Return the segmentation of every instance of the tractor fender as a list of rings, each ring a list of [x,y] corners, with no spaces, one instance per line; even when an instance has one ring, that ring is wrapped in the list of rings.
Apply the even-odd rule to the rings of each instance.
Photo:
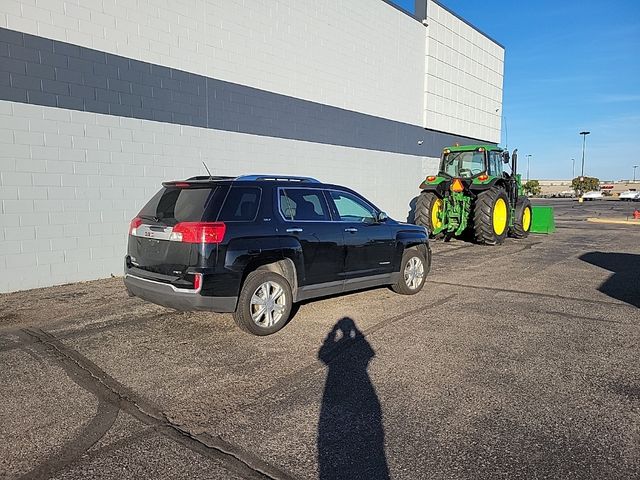
[[[431,192],[435,193],[440,198],[444,197],[448,191],[450,182],[448,181],[444,181],[437,184],[429,184],[423,182],[420,187],[422,192],[428,193]]]
[[[472,183],[471,186],[471,190],[475,192],[479,192],[488,190],[494,187],[494,186],[498,186],[505,189],[505,183],[504,179],[496,177],[485,183],[480,184]]]

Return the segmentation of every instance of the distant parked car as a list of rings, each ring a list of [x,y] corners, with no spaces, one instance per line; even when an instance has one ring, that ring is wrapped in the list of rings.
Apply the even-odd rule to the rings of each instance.
[[[560,198],[575,198],[576,195],[575,190],[565,190],[558,193],[557,192],[557,197]]]
[[[635,189],[630,189],[623,192],[619,194],[619,199],[625,201],[640,201],[640,192]]]
[[[589,191],[591,192],[587,192],[582,196],[583,200],[588,200],[601,199],[604,197],[601,191]]]

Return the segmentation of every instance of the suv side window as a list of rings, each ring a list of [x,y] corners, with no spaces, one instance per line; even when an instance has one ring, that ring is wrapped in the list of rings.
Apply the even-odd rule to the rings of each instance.
[[[278,191],[280,213],[286,220],[293,221],[328,221],[330,218],[325,200],[321,190],[293,188],[283,188]]]
[[[261,190],[255,187],[239,187],[233,186],[230,190],[228,194],[218,220],[226,222],[245,221],[253,221],[256,216],[260,202]]]
[[[345,192],[332,190],[333,191],[328,192],[334,204],[339,217],[338,221],[349,222],[359,222],[374,223],[378,212],[372,207],[359,198],[349,193]]]

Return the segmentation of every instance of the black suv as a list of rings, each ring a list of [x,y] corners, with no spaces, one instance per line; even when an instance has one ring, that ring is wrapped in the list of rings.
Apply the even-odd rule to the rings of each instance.
[[[399,294],[415,294],[421,290],[430,267],[431,253],[425,227],[396,222],[360,195],[345,187],[321,183],[312,178],[253,175],[237,177],[194,177],[184,181],[164,182],[162,188],[130,223],[124,282],[129,293],[154,303],[181,310],[205,310],[217,312],[233,312],[236,323],[243,329],[257,335],[271,334],[283,327],[290,316],[293,303],[312,298],[382,285],[390,285]]]

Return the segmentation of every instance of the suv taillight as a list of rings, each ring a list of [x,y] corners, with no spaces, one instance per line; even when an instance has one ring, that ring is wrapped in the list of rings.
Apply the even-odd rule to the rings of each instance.
[[[226,225],[222,222],[180,222],[174,226],[169,240],[186,243],[221,243],[226,231]]]
[[[136,230],[142,223],[142,219],[138,217],[135,218],[130,221],[129,231],[129,235],[136,235]]]

